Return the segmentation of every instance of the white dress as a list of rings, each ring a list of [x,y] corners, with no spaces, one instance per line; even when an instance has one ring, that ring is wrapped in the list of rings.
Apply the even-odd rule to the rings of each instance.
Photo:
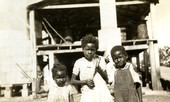
[[[56,83],[54,81],[54,83],[50,85],[49,89],[48,98],[48,102],[69,102],[69,95],[73,94],[72,86],[70,85],[69,84],[62,87],[58,87]]]
[[[90,89],[87,85],[83,85],[81,89],[82,94],[81,98],[81,102],[112,102],[112,98],[110,93],[105,82],[102,77],[101,77],[99,73],[96,73],[94,76],[95,68],[94,59],[91,61],[89,61],[83,57],[79,59],[75,62],[73,70],[73,74],[78,75],[79,75],[81,81],[82,80],[86,80],[90,79],[94,80],[95,87],[92,89]],[[99,65],[104,71],[106,69],[106,65],[104,60],[105,59],[100,56],[101,59]]]

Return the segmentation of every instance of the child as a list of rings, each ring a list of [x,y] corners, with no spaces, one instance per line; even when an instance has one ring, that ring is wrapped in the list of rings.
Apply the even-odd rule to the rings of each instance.
[[[104,72],[106,68],[106,64],[105,63],[104,58],[95,54],[98,48],[98,40],[92,35],[88,35],[82,38],[82,48],[84,56],[76,61],[74,65],[72,78],[71,79],[71,83],[74,84],[81,85],[81,93],[82,91],[81,101],[79,102],[112,102],[112,97],[108,89],[105,81],[104,80],[104,79],[107,80],[107,76]],[[77,76],[79,75],[80,80],[77,80]]]
[[[127,62],[128,55],[127,54],[124,47],[122,46],[116,46],[111,49],[111,56],[114,63],[114,66],[112,65],[114,68],[115,66],[114,73],[112,73],[112,77],[114,77],[112,81],[113,82],[112,85],[114,85],[114,90],[115,102],[142,102],[142,94],[140,81],[138,73],[135,72],[133,68],[134,67],[131,63]]]
[[[41,71],[40,67],[38,65],[37,70],[37,88],[36,92],[37,96],[36,98],[41,98],[49,96],[48,95],[48,93],[44,91],[44,87],[48,85],[45,84],[45,80],[44,71]],[[44,80],[43,78],[44,76]]]
[[[67,80],[67,73],[66,66],[59,64],[56,65],[55,64],[52,70],[52,75],[54,82],[53,84],[52,82],[49,88],[48,98],[48,102],[73,102],[73,95],[72,86],[70,85],[66,82]]]

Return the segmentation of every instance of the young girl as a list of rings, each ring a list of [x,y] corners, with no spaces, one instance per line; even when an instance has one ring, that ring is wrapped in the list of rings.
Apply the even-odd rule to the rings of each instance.
[[[71,85],[70,85],[66,82],[67,80],[67,75],[66,66],[59,64],[56,65],[55,64],[52,70],[52,75],[54,82],[53,84],[52,82],[49,88],[48,98],[48,102],[73,102],[73,90]]]
[[[82,42],[82,46],[84,57],[81,58],[76,61],[74,65],[72,78],[71,79],[71,83],[74,84],[78,84],[82,86],[81,89],[82,94],[81,98],[81,102],[112,102],[112,98],[104,80],[104,79],[107,80],[107,77],[105,73],[104,72],[106,68],[106,64],[105,63],[104,58],[95,54],[98,48],[98,41],[95,37],[91,35],[86,35],[88,36],[83,37]],[[80,80],[77,80],[77,76],[79,75]]]
[[[111,56],[114,63],[114,65],[112,65],[113,70],[111,71],[114,71],[110,76],[114,77],[112,81],[113,82],[112,85],[114,85],[114,90],[115,102],[142,102],[142,97],[141,84],[140,84],[141,82],[139,78],[139,74],[135,72],[132,64],[127,62],[128,55],[127,54],[124,47],[122,46],[116,46],[111,49]],[[115,69],[113,68],[114,66],[115,68]]]

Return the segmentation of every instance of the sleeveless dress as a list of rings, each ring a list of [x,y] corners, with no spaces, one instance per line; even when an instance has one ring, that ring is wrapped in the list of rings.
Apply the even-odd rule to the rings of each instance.
[[[134,83],[132,76],[129,69],[130,65],[128,65],[128,68],[124,69],[117,70],[115,73],[115,77],[114,90],[115,102],[139,102],[137,93]]]
[[[48,98],[48,102],[69,102],[69,95],[73,94],[73,89],[71,85],[67,84],[65,86],[61,87],[57,86],[58,85],[54,82],[52,83],[51,84],[49,88]]]

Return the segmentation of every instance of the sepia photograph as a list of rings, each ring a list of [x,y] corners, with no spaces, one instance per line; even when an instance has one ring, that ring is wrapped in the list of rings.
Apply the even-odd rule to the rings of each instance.
[[[170,22],[170,1],[168,0],[1,0],[0,3],[0,102],[170,102],[170,30],[169,26]]]

